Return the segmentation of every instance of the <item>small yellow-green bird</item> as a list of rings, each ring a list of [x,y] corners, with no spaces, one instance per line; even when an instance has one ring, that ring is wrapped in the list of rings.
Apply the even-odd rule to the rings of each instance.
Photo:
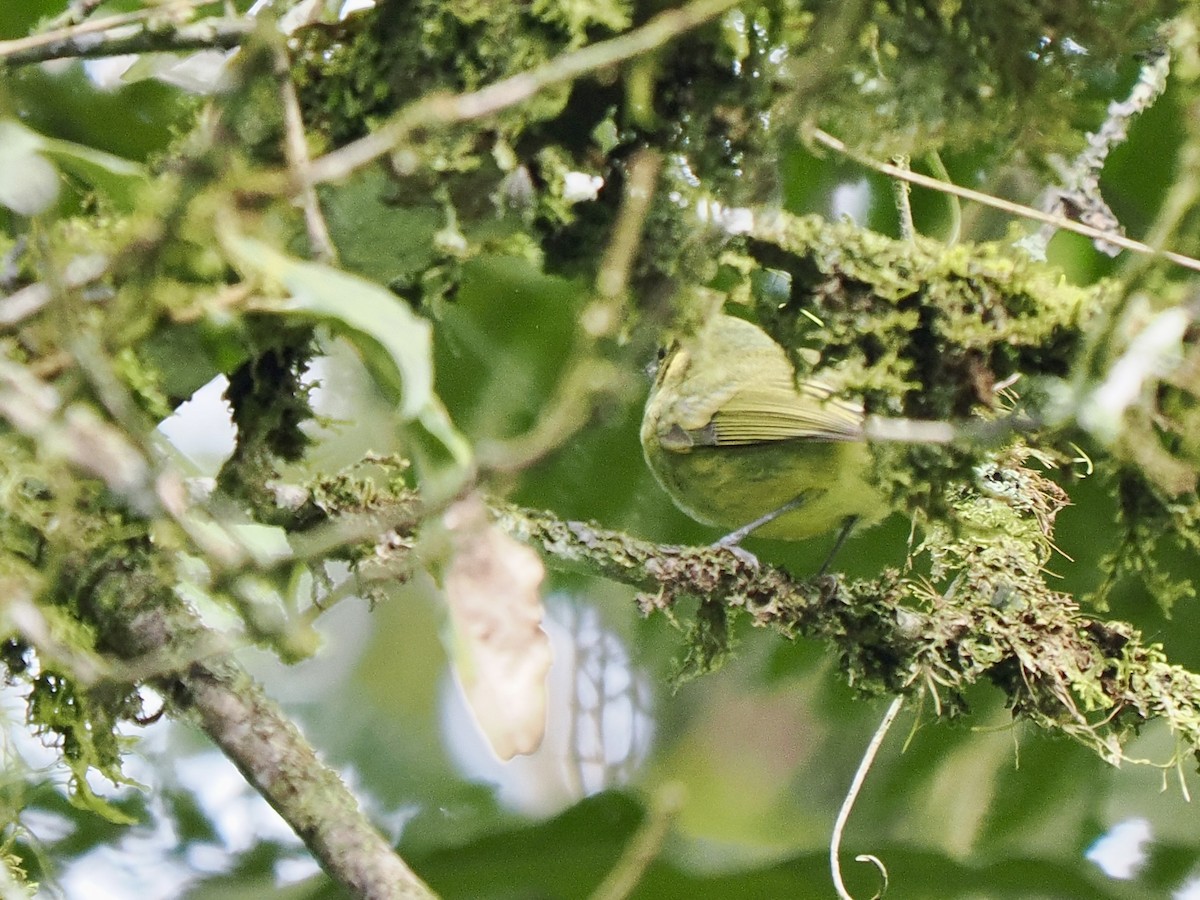
[[[721,542],[736,545],[752,525],[757,536],[799,541],[851,523],[872,524],[886,516],[889,506],[866,478],[872,458],[864,437],[864,411],[860,404],[832,396],[830,390],[816,381],[797,381],[794,368],[783,348],[755,324],[729,315],[716,314],[693,335],[667,349],[646,405],[640,435],[647,463],[666,492],[685,513],[703,523],[738,530]]]

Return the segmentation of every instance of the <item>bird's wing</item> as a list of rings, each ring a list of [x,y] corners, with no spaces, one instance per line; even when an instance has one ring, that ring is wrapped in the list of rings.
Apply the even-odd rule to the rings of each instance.
[[[795,440],[842,441],[863,439],[864,412],[860,405],[831,397],[831,392],[822,385],[808,382],[798,388],[791,384],[768,384],[740,389],[721,405],[702,438],[695,443],[713,446],[741,446]]]

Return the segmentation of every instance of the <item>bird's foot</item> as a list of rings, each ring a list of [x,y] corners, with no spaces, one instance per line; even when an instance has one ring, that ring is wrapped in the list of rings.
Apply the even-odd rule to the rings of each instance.
[[[739,530],[724,537],[711,545],[711,549],[718,549],[727,551],[745,565],[756,571],[760,569],[761,565],[757,557],[751,552],[740,546],[740,540],[744,536]]]

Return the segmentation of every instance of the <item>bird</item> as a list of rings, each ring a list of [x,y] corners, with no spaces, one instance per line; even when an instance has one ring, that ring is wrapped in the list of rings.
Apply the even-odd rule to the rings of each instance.
[[[663,353],[645,408],[639,436],[647,464],[663,489],[684,513],[701,523],[735,530],[717,543],[734,547],[750,532],[762,537],[798,541],[841,527],[836,549],[852,528],[876,523],[886,516],[890,507],[869,477],[873,459],[864,433],[865,411],[860,401],[838,396],[818,379],[799,379],[787,352],[756,323],[720,312],[710,317],[697,331],[674,342]]]

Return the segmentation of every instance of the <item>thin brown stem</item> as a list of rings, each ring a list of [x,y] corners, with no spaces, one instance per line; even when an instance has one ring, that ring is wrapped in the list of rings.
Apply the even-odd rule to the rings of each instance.
[[[1200,272],[1200,260],[1167,250],[1159,250],[1148,244],[1014,202],[1001,199],[986,193],[963,187],[869,157],[851,150],[844,142],[820,129],[813,129],[812,136],[816,142],[875,171],[916,185],[971,201],[1012,214],[1047,224],[1097,240],[1102,240],[1133,252],[1160,257],[1183,268]]]
[[[96,32],[95,26],[106,20],[98,20],[50,34],[0,42],[0,64],[15,67],[64,58],[101,58],[126,54],[204,49],[229,49],[240,45],[256,24],[251,18],[221,19],[205,19],[194,24],[155,28],[137,24]]]
[[[320,206],[315,185],[306,175],[311,164],[302,113],[295,85],[290,76],[286,51],[281,46],[278,51],[277,68],[280,79],[280,90],[285,126],[284,149],[288,167],[294,180],[300,184],[300,196],[312,257],[325,263],[337,264],[337,253]]]
[[[881,745],[903,705],[903,697],[896,697],[890,705],[874,734],[865,751],[838,813],[830,841],[829,852],[831,873],[837,895],[844,900],[855,900],[846,888],[842,878],[840,860],[841,839],[858,795],[873,764]],[[858,856],[858,861],[874,860],[883,873],[885,891],[887,880],[886,872],[874,857]],[[882,896],[881,892],[876,897]]]

